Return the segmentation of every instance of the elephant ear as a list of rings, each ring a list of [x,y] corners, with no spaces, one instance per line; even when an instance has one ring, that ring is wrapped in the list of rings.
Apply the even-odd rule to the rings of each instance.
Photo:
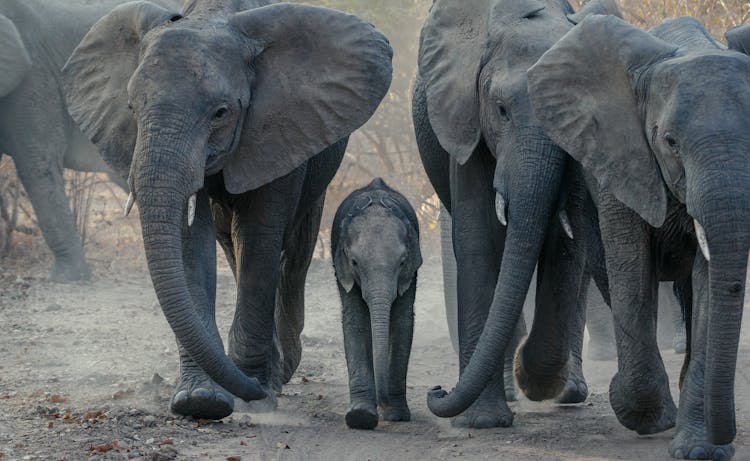
[[[623,17],[618,4],[616,0],[590,0],[583,5],[578,12],[566,15],[569,21],[574,24],[578,24],[586,17],[590,15],[612,15],[622,19]]]
[[[545,131],[553,141],[565,150],[597,178],[600,187],[613,193],[615,197],[638,213],[652,226],[659,227],[665,219],[667,200],[666,190],[656,161],[649,147],[634,88],[634,84],[641,72],[654,63],[675,53],[676,47],[660,40],[614,16],[593,15],[587,17],[560,40],[528,71],[529,91],[535,113]]]
[[[338,281],[347,293],[353,289],[354,283],[354,278],[351,266],[348,259],[345,254],[344,249],[344,244],[342,243],[337,246],[334,256],[333,254],[333,261],[336,277]]]
[[[94,25],[75,49],[63,69],[63,84],[70,114],[86,136],[97,146],[105,162],[116,172],[127,179],[137,134],[137,124],[128,106],[127,84],[138,65],[141,40],[147,32],[158,25],[166,22],[177,14],[147,1],[137,1],[123,4],[115,8]]]
[[[31,68],[32,64],[23,41],[13,22],[6,17],[0,14],[0,57],[0,97],[6,96],[20,83],[25,75]]]
[[[741,52],[747,55],[750,55],[750,25],[744,25],[731,28],[726,31],[724,35],[728,45],[728,48],[735,51]]]
[[[419,230],[416,228],[409,218],[404,223],[407,227],[407,237],[408,267],[400,273],[398,280],[398,293],[400,297],[409,289],[416,278],[417,271],[421,266],[423,262],[419,240]]]
[[[478,80],[481,62],[487,46],[488,19],[492,8],[493,0],[435,0],[429,15],[421,31],[419,58],[419,72],[425,83],[428,118],[441,146],[460,164],[464,164],[472,154],[480,139]]]
[[[392,50],[387,39],[372,26],[356,17],[326,8],[287,3],[280,3],[237,13],[230,22],[245,34],[256,52],[252,66],[256,72],[253,94],[245,120],[240,145],[223,170],[226,188],[231,193],[240,193],[257,188],[289,173],[304,162],[353,132],[370,118],[389,89],[392,76]]]

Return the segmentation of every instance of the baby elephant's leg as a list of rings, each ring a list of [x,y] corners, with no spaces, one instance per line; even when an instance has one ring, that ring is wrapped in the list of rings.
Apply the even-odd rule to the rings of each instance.
[[[416,288],[416,276],[409,289],[396,299],[391,310],[390,341],[389,368],[389,379],[388,402],[383,407],[383,419],[387,421],[409,421],[411,416],[406,397],[406,381],[408,365],[412,343],[414,320],[414,303]]]
[[[349,377],[350,405],[345,418],[348,427],[358,429],[374,429],[378,423],[378,419],[375,384],[373,372],[372,341],[368,308],[362,297],[359,287],[355,285],[348,294],[339,284],[343,308],[342,316],[345,352]]]

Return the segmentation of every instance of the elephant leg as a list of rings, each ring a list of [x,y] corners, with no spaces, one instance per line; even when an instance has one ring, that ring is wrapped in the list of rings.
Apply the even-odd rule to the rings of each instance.
[[[616,359],[616,349],[614,339],[614,333],[612,315],[611,310],[604,300],[601,294],[594,284],[590,284],[587,296],[586,320],[585,323],[589,336],[589,341],[587,359],[599,361]]]
[[[662,316],[666,317],[666,321],[671,325],[672,332],[671,345],[675,353],[681,354],[686,353],[687,344],[685,321],[681,306],[676,297],[675,288],[670,289],[669,284],[664,283],[660,284],[659,297],[660,301],[659,304]]]
[[[349,381],[350,405],[345,416],[345,420],[348,427],[358,429],[374,429],[378,423],[376,391],[373,367],[371,324],[368,307],[362,298],[360,287],[355,285],[349,293],[339,285],[339,291],[342,302],[342,320],[345,352]]]
[[[304,327],[304,299],[305,281],[315,248],[321,220],[325,198],[324,193],[309,212],[304,216],[286,240],[285,247],[281,262],[280,278],[276,301],[275,316],[283,361],[283,384],[288,383],[300,363],[302,350],[301,340],[300,336]]]
[[[516,326],[511,342],[505,352],[504,359],[503,376],[505,397],[507,402],[513,402],[517,400],[514,373],[514,368],[515,354],[517,349],[527,334],[526,322],[523,315],[521,315]]]
[[[451,193],[454,250],[457,263],[458,322],[459,330],[459,364],[461,374],[471,358],[483,329],[494,295],[494,291],[499,273],[506,228],[501,227],[495,213],[494,201],[495,195],[492,185],[494,166],[486,156],[474,154],[464,166],[452,165],[451,179],[454,186]],[[453,425],[478,428],[511,426],[513,415],[506,403],[502,368],[498,366],[496,372],[477,400],[463,413],[453,420]],[[498,351],[501,358],[505,351]]]
[[[447,321],[449,334],[454,351],[458,354],[459,350],[457,309],[457,279],[455,255],[453,249],[451,216],[442,205],[440,208],[439,220],[441,237],[441,254],[443,273],[444,297]]]
[[[196,217],[192,226],[184,230],[187,236],[183,244],[183,256],[191,296],[204,326],[212,335],[217,342],[222,343],[215,321],[216,273],[215,227],[210,215],[208,194],[203,189],[197,196]],[[193,360],[178,343],[180,358],[180,377],[169,406],[174,413],[201,419],[220,419],[232,413],[234,408],[234,400],[232,395],[211,380],[208,376]]]
[[[391,310],[391,322],[389,334],[390,343],[389,366],[388,402],[383,409],[383,419],[387,421],[410,421],[411,415],[406,398],[406,382],[408,365],[412,343],[414,324],[414,303],[417,283],[416,276],[408,290],[396,299]]]
[[[277,292],[279,286],[281,258],[289,216],[293,216],[299,198],[302,181],[295,175],[290,175],[254,191],[245,194],[233,203],[232,234],[237,275],[237,306],[229,335],[229,355],[243,372],[249,376],[256,377],[270,396],[280,392],[283,381],[283,368],[280,343],[275,320]],[[250,411],[270,411],[276,408],[276,400],[272,398],[240,404]]]
[[[519,387],[529,399],[537,401],[554,398],[562,392],[568,381],[570,370],[570,356],[571,330],[580,319],[576,320],[584,306],[580,298],[585,298],[585,293],[582,289],[584,278],[584,252],[578,247],[583,243],[568,238],[560,225],[556,221],[549,228],[540,257],[537,270],[537,283],[535,314],[530,334],[517,351],[515,373]]]
[[[686,351],[681,370],[679,382],[679,388],[682,389],[684,381],[690,361],[691,351],[692,314],[693,309],[692,276],[689,276],[682,279],[675,280],[673,286],[673,293],[680,306],[681,317],[683,318],[685,334]]]
[[[66,195],[61,161],[63,153],[56,154],[54,150],[62,148],[35,145],[19,146],[19,153],[14,159],[19,177],[28,195],[35,212],[36,218],[47,245],[53,253],[55,261],[52,269],[49,274],[49,280],[55,282],[68,282],[90,278],[90,269],[84,257],[81,241],[76,229],[74,218]]]
[[[555,401],[561,404],[572,404],[581,403],[585,401],[588,395],[588,387],[583,373],[582,362],[582,350],[584,326],[587,322],[586,314],[587,312],[586,308],[589,304],[588,299],[588,295],[591,291],[590,277],[586,276],[581,286],[581,295],[579,298],[579,305],[574,313],[571,323],[570,340],[569,374],[567,382],[564,389],[557,397]]]
[[[699,254],[695,256],[692,279],[693,303],[691,308],[692,316],[690,361],[685,374],[680,396],[676,434],[668,447],[672,457],[686,459],[730,460],[735,452],[733,445],[714,445],[708,441],[704,409],[705,395],[704,391],[706,362],[707,332],[709,312],[709,291],[707,286],[708,274],[708,262]]]
[[[651,247],[652,239],[650,228],[637,214],[608,194],[601,194],[599,218],[604,245],[618,356],[618,371],[611,381],[609,395],[611,405],[619,421],[627,428],[642,434],[658,433],[675,425],[676,408],[669,392],[669,383],[656,341],[656,310],[658,283]]]

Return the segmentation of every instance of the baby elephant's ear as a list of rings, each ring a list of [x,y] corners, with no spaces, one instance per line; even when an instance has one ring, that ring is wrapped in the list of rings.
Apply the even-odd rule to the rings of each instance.
[[[392,50],[387,39],[370,24],[354,16],[326,8],[287,3],[280,3],[237,13],[230,22],[245,35],[253,52],[253,61],[247,64],[256,72],[252,96],[238,148],[223,170],[226,187],[230,193],[238,193],[257,188],[291,172],[307,160],[353,132],[370,118],[388,91],[392,76]]]
[[[347,293],[353,289],[354,283],[354,279],[350,263],[343,250],[343,244],[340,243],[333,256],[333,260],[336,278]]]
[[[743,25],[728,29],[725,33],[725,38],[727,42],[729,49],[741,52],[750,56],[750,25]]]
[[[411,212],[407,223],[407,245],[408,251],[407,268],[400,273],[398,281],[398,293],[400,297],[408,290],[415,279],[417,271],[421,266],[423,262],[419,240],[419,227],[415,216],[412,217]]]
[[[12,21],[0,13],[0,98],[10,93],[22,80],[31,67],[31,62],[25,46],[16,27]]]

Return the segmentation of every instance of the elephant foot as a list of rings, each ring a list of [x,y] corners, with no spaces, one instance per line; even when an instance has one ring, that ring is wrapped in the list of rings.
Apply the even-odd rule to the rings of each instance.
[[[403,422],[410,421],[411,417],[410,410],[404,398],[403,401],[393,400],[391,401],[398,402],[383,406],[382,416],[384,421]]]
[[[552,374],[539,374],[532,371],[524,365],[523,354],[524,347],[523,345],[516,351],[515,362],[515,376],[519,387],[526,397],[533,401],[539,401],[553,399],[562,392],[568,381],[569,372],[567,363],[558,369],[556,373]]]
[[[683,354],[687,352],[687,340],[685,330],[684,332],[684,328],[682,331],[677,331],[674,335],[672,342],[672,346],[675,353],[679,354]]]
[[[703,431],[691,431],[679,428],[669,446],[669,452],[672,457],[678,459],[703,460],[728,461],[734,456],[735,450],[732,445],[715,445],[708,442]]]
[[[230,415],[234,409],[234,399],[232,395],[216,384],[203,373],[196,376],[182,376],[173,396],[170,405],[171,411],[179,415],[188,416],[198,419],[218,420]]]
[[[514,416],[506,402],[501,399],[499,395],[485,391],[466,411],[452,419],[451,423],[454,427],[473,428],[481,429],[485,428],[502,427],[509,427],[512,425]]]
[[[637,397],[626,395],[618,372],[613,378],[610,384],[609,397],[611,406],[621,424],[625,427],[636,432],[641,435],[655,434],[666,430],[675,426],[677,409],[667,390],[657,391],[648,393],[649,398],[660,393],[664,396],[660,402],[651,404],[640,403],[636,408],[632,405],[638,401]]]
[[[617,356],[616,348],[613,344],[601,343],[596,343],[592,340],[589,344],[587,356],[588,360],[601,361],[607,361],[616,360]]]
[[[356,402],[351,404],[345,416],[345,421],[348,427],[354,429],[373,430],[378,424],[378,415],[375,402]]]
[[[505,398],[506,402],[513,402],[517,401],[516,389],[514,380],[513,367],[513,360],[506,360],[504,368],[504,386]]]
[[[563,391],[559,394],[555,400],[556,403],[561,404],[572,404],[583,403],[586,399],[588,395],[588,389],[586,381],[582,378],[572,377],[568,379]]]
[[[56,283],[67,283],[84,280],[89,280],[91,276],[91,272],[87,263],[83,257],[71,259],[65,258],[56,258],[55,263],[48,276],[48,281]]]

